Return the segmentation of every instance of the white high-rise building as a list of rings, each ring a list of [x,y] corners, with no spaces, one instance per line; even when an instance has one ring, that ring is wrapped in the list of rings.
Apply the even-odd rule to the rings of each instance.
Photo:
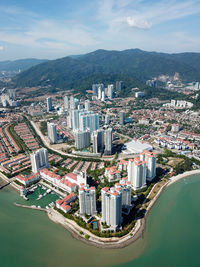
[[[72,110],[77,109],[79,102],[79,100],[78,99],[73,97],[72,95],[70,98],[70,109]]]
[[[78,105],[77,109],[80,110],[84,109],[84,108],[83,104],[78,104]]]
[[[99,152],[98,149],[98,135],[97,131],[95,131],[92,133],[93,145],[93,153],[98,153]]]
[[[90,100],[86,100],[85,103],[85,110],[90,111]]]
[[[115,85],[111,84],[109,86],[108,84],[108,89],[106,90],[108,90],[107,94],[109,99],[113,99],[114,90],[114,86]]]
[[[79,115],[80,111],[76,109],[72,110],[71,109],[72,122],[72,126],[73,130],[79,129]]]
[[[95,95],[95,97],[98,93],[98,84],[93,84],[92,87],[93,95]]]
[[[105,117],[105,124],[108,124],[106,125],[110,124],[110,115],[106,114]]]
[[[104,92],[104,85],[103,84],[99,84],[98,87],[98,99],[101,100],[102,98],[102,92]]]
[[[124,111],[120,111],[120,125],[124,125],[125,123],[125,115]]]
[[[91,133],[99,128],[99,114],[92,112],[94,111],[89,111],[82,109],[79,110],[77,109],[74,110],[70,110],[69,115],[68,122],[69,128],[73,128],[74,131],[78,129],[79,129],[82,131],[90,130]],[[72,127],[69,126],[71,125]]]
[[[108,187],[101,189],[101,194],[102,216],[101,221],[111,227],[115,230],[120,226],[121,226],[122,220],[122,194],[121,189],[114,190],[116,189],[114,188],[110,188],[110,189]]]
[[[115,184],[115,188],[117,189],[121,189],[122,195],[122,204],[123,208],[129,208],[131,205],[131,184],[128,180],[127,182],[127,178],[123,178],[124,179],[120,180],[120,182]]]
[[[16,98],[16,89],[8,89],[9,97],[13,100],[17,99]]]
[[[144,188],[146,185],[146,178],[147,170],[146,163],[145,161],[141,161],[139,157],[138,157],[134,159],[130,159],[128,163],[128,181],[130,181],[132,186],[134,190],[138,190]]]
[[[149,151],[146,150],[140,154],[140,160],[141,160],[146,162],[147,169],[146,178],[148,181],[152,181],[155,178],[156,174],[156,160],[155,153],[153,153]]]
[[[97,213],[96,206],[96,191],[95,187],[90,187],[90,189],[88,185],[85,186],[81,187],[80,186],[79,193],[79,200],[80,214],[83,215],[95,215]]]
[[[93,132],[92,134],[93,144],[93,151],[94,153],[98,153],[103,152],[104,146],[104,130],[102,129],[98,129],[98,130]]]
[[[101,87],[98,87],[98,99],[101,100],[102,96],[102,91]]]
[[[90,130],[90,132],[92,132],[99,129],[99,114],[95,113],[96,114],[92,114],[91,117],[91,124],[89,128]]]
[[[102,91],[102,94],[101,101],[103,101],[104,103],[105,99],[105,91]]]
[[[93,84],[92,87],[93,95],[98,96],[98,94],[100,93],[101,90],[101,92],[104,91],[104,84]],[[100,87],[100,91],[99,90]],[[100,97],[99,99],[101,99]]]
[[[75,132],[75,146],[77,149],[81,149],[86,148],[90,146],[90,141],[91,137],[90,136],[90,132],[86,130],[87,131],[83,131],[77,130]]]
[[[176,105],[176,100],[171,100],[171,106],[175,107]]]
[[[52,102],[52,98],[50,97],[48,97],[47,100],[47,112],[49,112],[53,110]]]
[[[69,115],[67,117],[67,127],[71,129],[73,128],[72,119],[72,112],[73,111],[69,110]]]
[[[56,125],[53,123],[47,123],[48,137],[50,141],[50,143],[55,144],[57,143],[58,138],[57,134]]]
[[[48,168],[49,166],[48,156],[48,152],[47,149],[43,148],[40,149],[35,152],[31,154],[30,155],[32,170],[33,173],[37,173],[40,169],[44,168]]]
[[[74,110],[75,108],[75,100],[73,96],[71,96],[70,99],[70,110]]]
[[[87,129],[89,129],[91,133],[92,132],[98,129],[99,127],[99,115],[97,113],[93,113],[93,111],[84,111],[79,114],[79,126],[80,130],[85,131]]]
[[[113,137],[112,128],[108,128],[110,129],[105,130],[105,134],[104,138],[105,142],[105,149],[104,154],[108,155],[112,155],[113,147],[113,142],[112,144],[113,140]]]
[[[116,81],[116,91],[120,92],[122,88],[122,81]]]
[[[64,107],[65,111],[68,111],[69,109],[69,101],[68,96],[65,96],[64,99]]]

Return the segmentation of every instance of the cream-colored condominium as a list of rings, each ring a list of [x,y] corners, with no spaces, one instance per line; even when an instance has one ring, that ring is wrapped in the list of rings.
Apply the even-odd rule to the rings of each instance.
[[[146,175],[146,179],[149,181],[152,181],[153,177],[154,179],[156,175],[156,160],[155,153],[150,152],[145,150],[144,152],[140,154],[140,160],[142,161],[146,161],[147,171]]]
[[[38,171],[42,169],[43,168],[48,168],[49,166],[48,154],[48,150],[46,148],[42,148],[40,149],[35,152],[31,154],[30,155],[31,164],[32,168],[32,172],[35,173],[40,172]]]
[[[88,185],[84,186],[81,186],[79,190],[79,200],[80,214],[83,215],[95,215],[96,213],[96,191],[95,187],[90,187],[89,189]]]
[[[102,210],[102,220],[101,218],[102,223],[106,223],[109,226],[115,230],[121,225],[122,219],[122,191],[120,188],[114,189],[116,188],[110,188],[106,187],[101,190]]]
[[[140,154],[140,157],[136,157],[135,159],[130,159],[128,163],[128,181],[130,181],[132,186],[134,190],[138,190],[146,186],[146,180],[151,181],[156,175],[156,160],[155,153],[150,152],[145,150],[145,151]]]
[[[121,189],[122,195],[122,206],[123,208],[127,208],[131,206],[131,183],[126,179],[128,178],[123,178],[124,179],[120,180],[120,182],[115,184],[116,191],[117,189]]]
[[[141,161],[139,157],[138,157],[134,159],[130,159],[128,165],[128,181],[130,181],[132,186],[134,190],[137,190],[142,188],[146,186],[146,172],[147,168],[146,167],[146,163],[145,161]]]

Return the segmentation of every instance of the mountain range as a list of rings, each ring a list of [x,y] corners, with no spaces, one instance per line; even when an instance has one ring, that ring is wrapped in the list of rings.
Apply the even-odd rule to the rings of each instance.
[[[13,71],[18,72],[19,70],[22,71],[29,69],[31,67],[36,65],[48,61],[43,59],[28,58],[26,59],[21,59],[12,61],[6,60],[8,61],[0,61],[0,71],[7,71],[11,72]]]
[[[177,72],[179,73],[182,80],[186,82],[200,81],[200,53],[184,53],[172,54],[143,51],[139,49],[128,49],[130,50],[117,51],[98,50],[87,54],[76,56],[70,56],[54,60],[49,60],[33,66],[14,77],[12,81],[14,87],[37,86],[45,86],[50,85],[51,87],[63,89],[73,89],[80,91],[91,88],[91,84],[100,82],[107,83],[115,82],[117,80],[122,80],[128,88],[136,86],[144,86],[146,80],[157,76],[161,74],[169,75],[173,75]]]

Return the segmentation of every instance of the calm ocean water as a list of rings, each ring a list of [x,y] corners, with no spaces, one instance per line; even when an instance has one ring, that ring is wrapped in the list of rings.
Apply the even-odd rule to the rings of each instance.
[[[11,266],[17,267],[20,266],[72,266],[118,266],[124,267],[139,266],[200,266],[199,250],[200,236],[200,176],[195,176],[182,180],[168,188],[161,196],[151,211],[147,221],[147,225],[144,237],[126,248],[114,250],[106,250],[88,246],[72,238],[66,230],[50,221],[46,215],[42,212],[15,207],[12,202],[19,202],[20,198],[17,193],[10,188],[6,188],[0,191],[0,266],[4,267]]]

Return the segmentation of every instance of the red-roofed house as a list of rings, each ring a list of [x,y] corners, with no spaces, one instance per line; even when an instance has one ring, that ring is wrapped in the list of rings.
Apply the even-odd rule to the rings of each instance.
[[[87,177],[85,173],[83,172],[79,172],[75,173],[69,173],[64,176],[64,178],[71,182],[72,183],[76,183],[79,187],[83,184],[86,185],[87,183]]]
[[[56,185],[59,185],[61,178],[61,176],[57,175],[53,172],[48,170],[49,169],[43,168],[45,169],[40,170],[41,179],[42,177],[43,179]]]
[[[40,178],[39,173],[36,173],[32,174],[28,176],[24,176],[21,174],[20,174],[15,177],[17,181],[18,181],[24,185],[27,186],[33,183],[34,182],[39,180]]]
[[[71,209],[71,206],[69,206],[70,203],[74,201],[77,197],[74,193],[72,193],[68,195],[62,199],[58,199],[56,202],[56,206],[57,208],[62,210],[65,214],[66,213]]]
[[[121,177],[120,171],[116,169],[118,168],[115,166],[113,166],[109,168],[106,168],[105,172],[105,176],[107,177],[109,182],[111,182],[119,180]]]
[[[68,192],[70,192],[70,193],[75,191],[77,187],[77,184],[76,183],[72,183],[68,180],[64,178],[60,181],[59,185],[60,183],[60,187]]]

